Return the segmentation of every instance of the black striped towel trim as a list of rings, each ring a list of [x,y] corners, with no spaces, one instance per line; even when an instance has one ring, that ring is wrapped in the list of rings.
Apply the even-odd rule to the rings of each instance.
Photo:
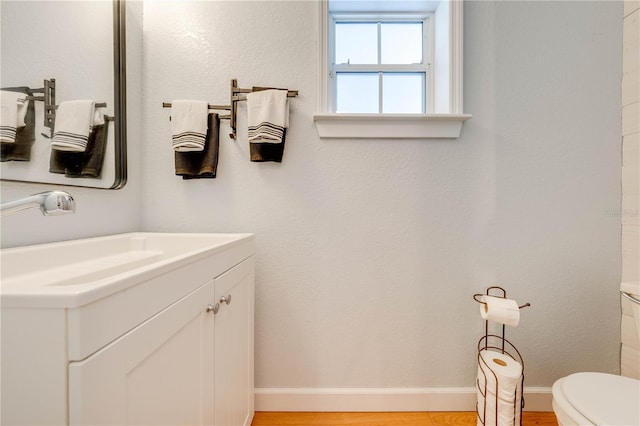
[[[13,143],[15,142],[16,134],[16,128],[11,126],[0,126],[0,141],[2,142]]]
[[[206,135],[201,133],[193,132],[185,132],[173,135],[172,136],[172,143],[174,147],[182,145],[190,145],[195,144],[200,146],[204,146]]]
[[[60,146],[75,147],[80,151],[85,151],[88,141],[88,135],[82,135],[69,132],[59,131],[55,132],[52,140],[52,147]]]
[[[255,140],[269,140],[278,142],[282,142],[285,128],[268,122],[263,122],[257,125],[248,127],[248,138],[250,141]]]

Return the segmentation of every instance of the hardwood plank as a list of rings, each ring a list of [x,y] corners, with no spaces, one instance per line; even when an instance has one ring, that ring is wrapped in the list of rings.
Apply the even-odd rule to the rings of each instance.
[[[558,426],[557,418],[553,412],[528,412],[524,411],[523,414],[523,426],[532,426],[536,425],[545,426]]]
[[[257,412],[254,417],[252,426],[300,426],[298,425],[319,426],[350,425],[367,426],[390,426],[394,425],[403,426],[433,426],[427,412],[363,412],[359,413],[355,412],[346,413],[342,412]]]
[[[256,412],[251,426],[336,426],[340,425],[375,426],[467,426],[476,425],[476,414],[472,412],[395,412],[391,413],[379,412],[353,413],[327,412]],[[554,413],[548,412],[523,412],[523,426],[558,426]]]
[[[454,425],[458,426],[467,425],[471,426],[477,424],[477,418],[475,412],[429,412],[428,414],[432,420],[434,425],[441,426],[445,426]]]

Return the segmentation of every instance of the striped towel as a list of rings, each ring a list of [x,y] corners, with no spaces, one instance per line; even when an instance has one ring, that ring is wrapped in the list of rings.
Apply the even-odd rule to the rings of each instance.
[[[16,135],[17,129],[25,126],[25,121],[28,105],[25,93],[21,93],[4,90],[0,92],[0,142],[5,143],[14,143],[16,139]]]
[[[101,108],[96,108],[94,100],[75,100],[71,101],[61,102],[56,111],[55,129],[51,144],[52,149],[61,151],[78,152],[85,152],[87,145],[90,133],[93,127],[104,124],[104,116]]]
[[[180,152],[203,151],[205,146],[205,142],[207,131],[208,107],[208,103],[204,101],[186,100],[173,100],[171,110],[172,144],[174,151]]]
[[[248,139],[252,143],[282,143],[283,141],[285,130],[288,127],[289,111],[287,95],[287,90],[270,89],[261,91],[253,92],[247,94]]]

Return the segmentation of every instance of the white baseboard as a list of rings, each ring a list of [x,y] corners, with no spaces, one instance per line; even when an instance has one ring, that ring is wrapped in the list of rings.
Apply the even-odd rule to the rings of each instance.
[[[477,395],[475,387],[439,387],[435,388],[255,388],[255,411],[324,412],[380,412],[409,411],[475,411]],[[552,407],[551,387],[525,387],[525,411],[533,411],[552,412]]]

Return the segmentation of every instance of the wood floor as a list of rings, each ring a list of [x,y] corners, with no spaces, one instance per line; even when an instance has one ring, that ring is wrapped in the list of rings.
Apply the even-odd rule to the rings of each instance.
[[[325,412],[321,413],[309,412],[256,412],[251,426],[334,426],[341,425],[364,426],[476,426],[476,412],[404,412],[382,413],[343,413]],[[536,425],[549,426],[558,426],[554,413],[544,412],[523,412],[523,426],[532,426]]]

